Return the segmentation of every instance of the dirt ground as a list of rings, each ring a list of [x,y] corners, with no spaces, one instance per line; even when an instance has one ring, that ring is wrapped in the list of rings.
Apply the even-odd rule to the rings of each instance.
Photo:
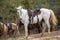
[[[41,38],[41,33],[39,34],[32,34],[28,36],[27,40],[60,40],[60,31],[54,31],[49,34],[47,32],[45,33],[44,34]],[[22,35],[14,37],[13,36],[11,37],[5,37],[7,36],[3,37],[0,37],[0,40],[25,40],[25,37],[22,33]]]

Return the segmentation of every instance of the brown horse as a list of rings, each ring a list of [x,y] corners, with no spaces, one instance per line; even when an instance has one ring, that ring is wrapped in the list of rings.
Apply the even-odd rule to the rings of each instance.
[[[4,23],[0,22],[0,36],[4,34],[5,34],[6,36],[7,32],[8,29]]]
[[[7,23],[6,25],[8,29],[8,34],[10,35],[15,34],[12,36],[19,35],[19,32],[17,24],[13,23]]]

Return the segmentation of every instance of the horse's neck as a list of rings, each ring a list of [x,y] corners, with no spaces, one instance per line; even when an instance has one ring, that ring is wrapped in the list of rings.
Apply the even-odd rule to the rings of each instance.
[[[27,10],[22,8],[21,10],[24,12],[28,11]],[[25,14],[26,14],[26,13],[25,12]]]
[[[21,11],[23,15],[28,16],[28,14],[27,10],[22,8]]]
[[[21,22],[23,23],[27,21],[29,19],[27,10],[25,9],[21,9],[22,14],[21,17],[22,18]],[[27,20],[26,21],[26,19],[27,19]]]

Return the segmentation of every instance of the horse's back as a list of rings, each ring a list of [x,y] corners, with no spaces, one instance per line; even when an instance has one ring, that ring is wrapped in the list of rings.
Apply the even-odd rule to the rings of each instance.
[[[50,9],[44,8],[39,9],[41,10],[42,16],[44,20],[48,20],[50,18],[51,12],[50,14]]]
[[[41,8],[40,10],[44,12],[49,12],[51,10],[46,8]]]
[[[50,16],[50,9],[44,8],[42,8],[40,9],[43,15],[48,15],[49,14]]]
[[[12,27],[14,30],[17,29],[18,25],[15,23],[11,23],[12,25]]]

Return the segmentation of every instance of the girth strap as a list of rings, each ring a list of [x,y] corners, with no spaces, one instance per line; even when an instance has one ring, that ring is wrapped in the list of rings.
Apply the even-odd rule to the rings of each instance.
[[[37,14],[37,24],[39,21],[38,15]]]
[[[31,20],[33,24],[33,17],[29,17],[29,24],[31,24]],[[37,23],[39,23],[39,19],[37,14]]]

